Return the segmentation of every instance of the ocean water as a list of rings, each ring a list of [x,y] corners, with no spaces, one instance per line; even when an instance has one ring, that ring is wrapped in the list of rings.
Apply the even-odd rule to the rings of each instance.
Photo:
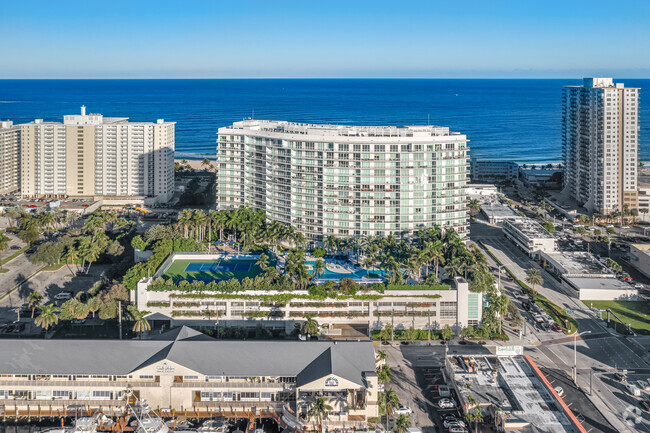
[[[561,86],[581,84],[581,80],[441,79],[266,79],[216,80],[0,80],[0,119],[9,119],[16,123],[27,122],[37,118],[61,122],[64,114],[76,114],[83,103],[89,112],[118,117],[123,116],[135,121],[154,121],[160,118],[176,122],[176,157],[192,159],[215,156],[217,129],[247,117],[301,122],[378,125],[395,125],[430,124],[441,125],[466,134],[470,141],[470,155],[482,159],[503,159],[530,163],[553,162],[561,160]],[[641,160],[650,161],[650,104],[643,104],[644,88],[650,88],[650,80],[617,80],[627,86],[641,87],[641,127],[640,144]]]

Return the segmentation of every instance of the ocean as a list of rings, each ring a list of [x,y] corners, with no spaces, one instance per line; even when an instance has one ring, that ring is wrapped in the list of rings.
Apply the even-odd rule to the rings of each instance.
[[[561,160],[561,116],[562,86],[581,84],[581,80],[530,79],[219,79],[190,80],[0,80],[0,119],[22,123],[38,118],[61,122],[64,114],[78,114],[80,105],[86,105],[89,112],[116,117],[128,117],[134,121],[154,121],[160,118],[176,122],[176,157],[191,159],[214,158],[217,128],[248,117],[263,119],[315,123],[382,125],[402,125],[425,124],[447,126],[468,136],[471,156],[481,159],[495,159],[531,163],[557,162]],[[643,103],[643,88],[650,88],[650,79],[615,79],[629,87],[642,87],[641,113],[640,156],[642,161],[650,161],[650,106]]]

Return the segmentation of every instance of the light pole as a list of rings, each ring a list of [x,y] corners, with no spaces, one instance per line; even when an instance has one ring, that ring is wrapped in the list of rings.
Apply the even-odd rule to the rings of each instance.
[[[576,332],[574,335],[574,357],[573,376],[574,384],[577,385],[577,337],[591,333],[591,331],[587,331],[580,333]]]

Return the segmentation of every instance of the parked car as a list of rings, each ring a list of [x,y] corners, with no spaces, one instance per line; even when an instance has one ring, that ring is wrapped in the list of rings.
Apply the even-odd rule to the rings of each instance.
[[[646,380],[638,380],[636,383],[639,388],[644,391],[650,391],[650,382]]]
[[[440,397],[448,397],[451,395],[449,387],[446,385],[438,385],[440,386],[435,386],[434,389],[437,389]]]
[[[69,292],[61,292],[54,296],[54,299],[58,301],[64,301],[68,300],[72,298],[72,294]]]
[[[393,412],[397,415],[410,415],[412,412],[411,408],[406,406],[399,405],[399,407]]]
[[[627,386],[626,384],[626,388],[629,393],[634,396],[639,397],[641,396],[641,391],[636,385],[632,384],[628,384]]]
[[[639,401],[639,404],[644,410],[649,411],[650,411],[650,404],[647,400],[643,399]]]
[[[454,401],[447,398],[443,398],[438,402],[438,406],[442,409],[446,409],[453,408],[456,406]]]
[[[86,319],[75,319],[70,323],[77,325],[81,325],[85,323],[86,321]]]
[[[562,387],[558,386],[554,388],[559,397],[563,397],[564,393],[564,391]]]
[[[639,283],[635,283],[634,286],[634,288],[639,289],[643,289],[646,287],[643,284]]]
[[[451,427],[449,430],[450,433],[467,433],[467,429],[460,427]]]
[[[459,420],[449,421],[445,420],[444,422],[443,420],[443,425],[445,428],[458,427],[465,428],[465,426],[464,422]]]
[[[618,372],[617,371],[614,375],[614,379],[620,382],[627,382],[627,377],[625,374]]]

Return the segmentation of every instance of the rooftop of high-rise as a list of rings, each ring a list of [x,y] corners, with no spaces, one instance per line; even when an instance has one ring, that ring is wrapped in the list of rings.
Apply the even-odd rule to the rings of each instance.
[[[259,120],[249,119],[233,123],[234,124],[225,128],[230,129],[243,129],[253,131],[258,131],[276,133],[327,136],[356,137],[423,137],[454,136],[455,138],[463,136],[461,133],[450,131],[448,127],[428,125],[413,125],[401,127],[391,126],[368,126],[325,124],[314,124],[283,121]]]

